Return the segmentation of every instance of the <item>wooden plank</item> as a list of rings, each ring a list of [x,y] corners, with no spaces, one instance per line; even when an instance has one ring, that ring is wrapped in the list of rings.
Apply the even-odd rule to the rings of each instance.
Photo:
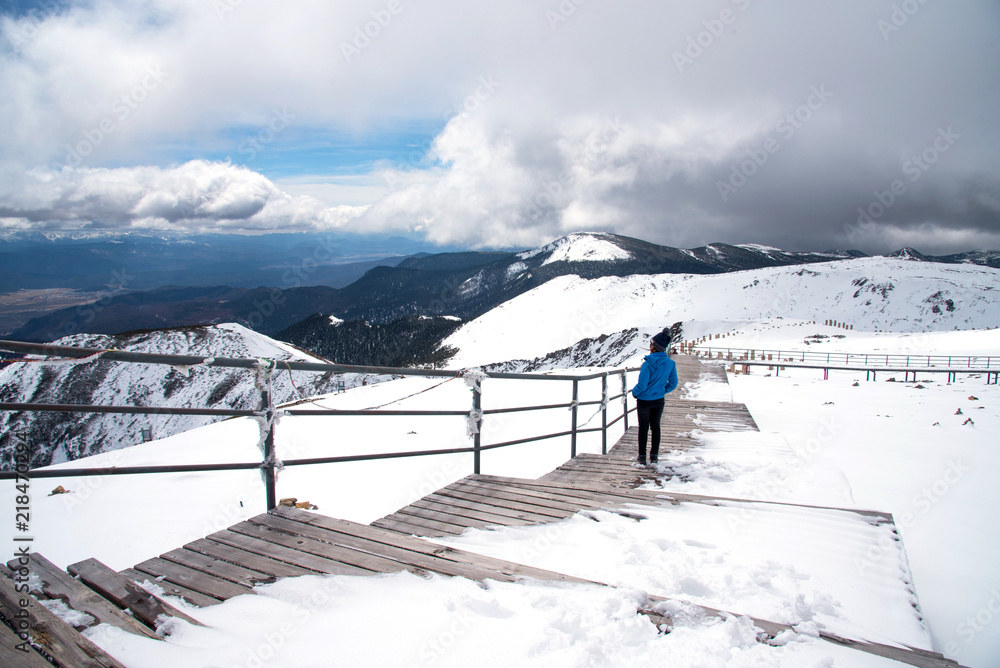
[[[473,481],[492,489],[503,489],[509,492],[523,496],[530,496],[534,498],[557,501],[575,508],[577,511],[583,509],[600,509],[608,505],[608,498],[602,494],[591,491],[577,490],[569,490],[562,488],[547,488],[539,485],[531,486],[523,485],[519,486],[509,481],[504,482],[477,479]]]
[[[495,570],[476,567],[460,562],[443,558],[426,550],[416,550],[371,540],[357,535],[327,528],[316,522],[300,522],[282,516],[283,521],[300,525],[303,535],[307,532],[316,536],[326,536],[337,544],[375,555],[380,555],[398,562],[446,575],[463,577],[474,580],[495,579],[512,582],[512,577]]]
[[[234,583],[251,589],[258,584],[275,582],[274,576],[189,550],[181,548],[162,554],[160,558]]]
[[[451,485],[438,491],[436,494],[448,498],[454,498],[482,504],[491,507],[501,508],[520,513],[524,517],[539,523],[547,523],[560,520],[573,514],[579,507],[553,502],[530,494],[522,495],[516,491],[499,487],[491,487],[479,484],[464,484],[462,485]]]
[[[61,666],[71,666],[75,668],[125,668],[125,666],[109,655],[102,649],[64,622],[32,597],[19,594],[15,589],[13,581],[5,577],[0,577],[0,612],[7,619],[15,623],[19,634],[22,627],[38,645]]]
[[[511,500],[505,497],[517,496],[509,491],[503,491],[497,490],[493,496],[481,489],[475,490],[470,488],[460,489],[440,489],[438,494],[451,498],[457,498],[472,502],[482,503],[486,505],[518,511],[524,513],[530,513],[536,517],[532,518],[538,523],[551,523],[572,515],[575,510],[548,510],[545,514],[539,513],[532,513],[529,509],[544,510],[542,506],[535,504],[529,504]]]
[[[52,668],[52,664],[40,655],[28,642],[23,640],[4,624],[0,622],[0,665],[9,667],[24,668]]]
[[[491,505],[496,505],[552,518],[547,521],[562,519],[579,510],[578,506],[555,501],[532,495],[522,495],[505,489],[493,487],[474,481],[467,481],[463,480],[441,489],[436,493],[447,496],[456,496],[470,500],[476,500]]]
[[[496,518],[498,524],[517,525],[518,523],[531,524],[538,523],[535,514],[517,511],[453,497],[443,496],[433,493],[422,498],[420,502],[436,503],[478,512],[484,517],[491,517]]]
[[[395,532],[405,536],[418,536],[430,538],[457,535],[451,532],[444,532],[435,530],[431,530],[424,527],[411,524],[397,519],[392,515],[373,521],[370,526]]]
[[[728,503],[739,503],[762,504],[844,512],[875,518],[893,523],[893,516],[889,513],[875,510],[819,506],[778,501],[711,496],[666,491],[617,488],[606,488],[599,485],[576,482],[570,483],[539,479],[535,480],[485,475],[469,477],[490,482],[506,483],[518,487],[544,488],[549,487],[562,487],[568,494],[577,491],[593,491],[603,495],[621,498],[623,502],[650,505],[676,504],[682,502],[693,502],[719,506],[719,502]]]
[[[460,532],[471,526],[479,528],[486,526],[487,523],[480,520],[474,520],[470,518],[464,518],[457,515],[435,510],[427,509],[412,505],[397,510],[396,515],[406,515],[414,517],[421,521],[429,521],[455,527]]]
[[[316,513],[293,508],[281,507],[272,510],[271,514],[294,521],[319,527],[338,534],[360,537],[375,543],[399,548],[445,558],[451,553],[455,551],[451,548],[429,543],[421,539],[397,533],[395,530],[388,530],[330,517]]]
[[[592,581],[477,554],[376,527],[359,524],[293,508],[278,508],[271,512],[334,531],[366,538],[373,542],[391,545],[453,561],[479,566],[483,568],[521,577],[532,577],[545,580],[592,583]]]
[[[605,475],[566,471],[567,470],[558,469],[541,477],[542,480],[556,480],[569,481],[578,480],[584,482],[612,485],[635,487],[646,482],[645,479],[637,475],[631,478],[620,477],[612,475]]]
[[[188,603],[200,607],[206,607],[219,604],[223,600],[185,587],[150,574],[133,569],[125,569],[119,573],[126,577],[130,584],[130,588],[139,593],[147,591],[138,584],[147,581],[160,587],[164,592],[163,596],[173,596],[182,599]]]
[[[532,491],[545,490],[556,496],[569,499],[578,498],[592,504],[591,509],[603,509],[618,508],[623,505],[631,503],[656,506],[663,505],[661,500],[628,494],[631,490],[622,488],[608,487],[601,492],[565,487],[547,487],[540,485],[535,486],[523,485],[516,482],[511,482],[506,485],[513,489],[523,489]],[[559,481],[542,481],[556,483]]]
[[[401,525],[410,533],[421,536],[428,536],[432,535],[445,536],[443,535],[455,536],[460,535],[465,529],[465,527],[460,527],[450,524],[443,523],[413,515],[397,512],[380,519],[396,524]]]
[[[114,571],[96,559],[89,559],[68,566],[67,570],[87,586],[119,607],[130,610],[135,617],[152,628],[157,628],[159,616],[176,617],[195,625],[202,625],[198,621],[166,602],[145,592],[139,596],[128,586],[137,587],[127,577]]]
[[[370,575],[373,571],[346,564],[342,562],[308,553],[282,545],[277,544],[251,535],[227,530],[211,534],[206,538],[211,541],[257,554],[279,561],[292,564],[324,574],[359,575]]]
[[[578,465],[570,464],[557,466],[551,473],[564,473],[584,477],[605,476],[618,479],[624,479],[636,481],[656,480],[660,475],[653,469],[632,467],[631,463],[626,467],[596,467],[592,465]]]
[[[382,543],[375,543],[352,534],[346,534],[312,523],[302,522],[272,513],[267,519],[274,525],[297,534],[354,551],[361,555],[391,564],[386,570],[389,572],[403,569],[423,571],[428,570],[450,575],[458,575],[472,579],[481,579],[491,575],[483,572],[471,571],[466,568],[456,569],[455,565],[444,562],[436,556],[397,547]]]
[[[613,471],[592,471],[575,469],[571,467],[558,467],[540,479],[548,479],[556,477],[576,479],[584,482],[589,481],[633,487],[655,480],[658,476],[654,473],[647,473],[639,472],[627,474]]]
[[[259,538],[308,553],[323,557],[365,570],[369,572],[393,572],[405,569],[400,564],[361,553],[293,533],[272,523],[267,515],[260,515],[233,526],[229,530]]]
[[[247,586],[237,584],[175,563],[161,558],[155,557],[135,565],[135,570],[157,577],[162,577],[167,581],[189,589],[221,600],[225,600],[240,595],[252,593],[252,589]]]
[[[255,571],[266,574],[272,577],[289,577],[303,575],[316,575],[317,571],[304,568],[206,539],[199,539],[185,545],[184,549],[244,566]]]
[[[430,500],[426,497],[411,504],[413,507],[451,514],[465,519],[469,522],[468,526],[488,526],[492,525],[513,526],[519,526],[535,524],[533,521],[514,517],[500,515],[474,508],[470,508],[459,504],[442,503]],[[470,505],[479,505],[484,508],[481,504],[469,504],[469,502],[460,502]],[[475,525],[471,524],[472,521],[479,523]]]
[[[72,609],[89,615],[95,619],[94,625],[107,623],[128,632],[153,639],[162,639],[141,623],[140,623],[93,590],[53,564],[41,554],[33,553],[28,556],[28,563],[23,566],[40,580],[42,592],[47,598],[61,600]],[[15,559],[10,564],[18,565]]]
[[[443,536],[446,535],[457,536],[462,534],[469,527],[461,526],[456,526],[449,523],[445,523],[411,514],[397,512],[391,516],[394,521],[399,522],[403,522],[415,527],[420,527],[421,530],[418,535],[427,536],[434,534]]]

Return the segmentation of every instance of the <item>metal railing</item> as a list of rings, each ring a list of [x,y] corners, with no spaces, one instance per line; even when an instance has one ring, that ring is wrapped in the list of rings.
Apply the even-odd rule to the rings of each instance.
[[[94,361],[191,367],[198,366],[243,369],[257,374],[261,400],[259,410],[54,404],[0,402],[1,411],[185,415],[256,418],[262,426],[263,460],[259,462],[49,469],[30,469],[19,464],[14,471],[0,470],[0,479],[42,478],[245,470],[260,469],[264,481],[267,509],[277,507],[276,481],[278,469],[286,467],[451,454],[473,454],[473,473],[481,473],[481,452],[565,436],[570,436],[570,457],[577,457],[577,435],[601,431],[602,435],[602,454],[607,454],[607,430],[621,420],[628,430],[628,414],[636,409],[627,405],[627,374],[639,368],[623,368],[582,375],[496,372],[363,366],[338,364],[156,354],[4,341],[0,341],[0,349],[21,354],[55,356],[86,362]],[[293,416],[453,416],[466,418],[473,443],[470,447],[278,460],[275,448],[275,427],[278,414]],[[472,410],[360,410],[295,408],[301,401],[282,407],[274,406],[272,383],[275,371],[320,373],[354,373],[466,379],[472,390]],[[572,397],[570,402],[543,405],[482,409],[482,380],[486,378],[541,381],[572,382]],[[483,445],[482,431],[484,416],[563,408],[571,412],[569,430]],[[600,405],[601,427],[579,426],[579,408]],[[579,401],[580,382],[601,379],[601,400]],[[622,402],[621,414],[609,421],[608,406],[620,398]],[[621,392],[609,397],[610,376],[620,376]]]
[[[1000,370],[1000,356],[992,355],[941,355],[820,352],[798,350],[794,351],[766,349],[744,349],[707,346],[692,346],[687,349],[700,357],[735,362],[746,360],[807,363],[842,366],[913,367],[925,368],[942,367],[957,367],[986,370],[991,369]]]
[[[958,374],[980,377],[986,375],[986,385],[995,384],[1000,384],[1000,369],[994,370],[986,368],[958,367],[915,367],[874,365],[860,366],[848,366],[833,364],[819,364],[762,360],[733,359],[731,365],[744,367],[744,372],[749,374],[749,368],[753,366],[764,367],[775,371],[775,376],[780,376],[780,371],[788,369],[809,369],[824,370],[824,380],[829,380],[829,371],[864,371],[866,375],[866,380],[877,380],[877,372],[904,373],[904,382],[910,382],[909,377],[913,376],[913,382],[917,382],[917,373],[926,375],[945,373],[949,383],[957,381]]]

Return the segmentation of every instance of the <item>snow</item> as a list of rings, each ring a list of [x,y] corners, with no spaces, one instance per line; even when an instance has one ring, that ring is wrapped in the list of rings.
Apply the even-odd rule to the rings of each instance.
[[[521,253],[517,257],[521,260],[526,260],[541,255],[548,254],[542,265],[560,261],[571,262],[593,262],[626,260],[632,257],[630,253],[618,246],[610,235],[598,233],[577,233],[564,236],[542,247]],[[511,270],[520,263],[516,263],[508,269],[507,281],[511,278]]]
[[[518,261],[511,264],[506,271],[504,281],[508,282],[528,270],[528,266],[523,262]]]
[[[640,592],[587,585],[564,585],[529,582],[515,584],[487,582],[480,586],[465,579],[403,574],[362,577],[345,576],[292,578],[258,588],[259,596],[241,596],[211,608],[187,610],[206,627],[177,623],[167,643],[141,638],[103,624],[85,635],[134,668],[160,668],[164,666],[396,666],[520,666],[555,667],[645,665],[684,667],[813,666],[891,667],[900,665],[800,634],[780,648],[757,643],[753,626],[747,618],[713,619],[691,610],[680,610],[679,622],[670,634],[659,634],[653,624],[634,613],[645,597]]]
[[[83,627],[91,625],[96,621],[91,615],[72,609],[63,601],[59,599],[41,600],[42,605],[62,620],[71,626],[78,627]]]
[[[989,625],[1000,606],[995,575],[1000,558],[1000,540],[992,510],[1000,501],[995,482],[1000,466],[1000,452],[996,447],[1000,424],[1000,390],[978,378],[962,379],[948,386],[942,376],[920,377],[920,383],[885,382],[852,384],[858,375],[831,371],[831,381],[817,380],[815,372],[795,371],[787,377],[739,376],[733,379],[734,399],[746,403],[763,431],[779,430],[814,470],[840,470],[849,484],[853,505],[892,512],[907,552],[917,591],[937,649],[969,666],[994,666],[1000,653],[1000,629]],[[885,558],[884,550],[875,550],[862,567],[880,564]]]
[[[608,239],[596,234],[574,234],[562,238],[553,243],[551,253],[542,264],[544,265],[560,261],[571,262],[589,262],[627,260],[633,256]]]
[[[854,331],[809,325],[809,330],[795,333],[802,336],[817,333],[876,336],[875,330],[913,333],[994,328],[1000,320],[1000,271],[988,267],[911,262],[892,258],[875,257],[799,266],[770,268],[714,275],[641,275],[584,279],[574,275],[561,276],[508,301],[461,327],[443,342],[459,350],[451,365],[465,367],[516,359],[532,359],[569,346],[584,338],[613,333],[632,327],[655,330],[683,320],[687,340],[704,333],[724,333],[727,320],[735,325],[795,320],[802,324],[832,320],[854,324]],[[530,323],[527,336],[507,336],[515,324]],[[953,301],[954,310],[948,310],[946,299]]]
[[[784,252],[780,249],[775,247],[758,244],[736,244],[736,247],[754,251],[763,252],[761,253],[780,252],[778,253]]]
[[[761,432],[694,432],[697,448],[661,454],[662,478],[649,489],[742,499],[581,513],[549,526],[469,530],[447,543],[614,585],[609,587],[528,582],[512,584],[409,575],[288,578],[212,608],[187,610],[207,627],[176,623],[165,643],[142,639],[101,624],[86,634],[129,666],[303,665],[449,665],[892,666],[900,664],[818,640],[817,629],[893,644],[930,647],[973,668],[994,667],[1000,654],[1000,590],[995,576],[1000,550],[994,510],[1000,506],[999,388],[974,375],[949,384],[939,374],[913,382],[869,382],[855,373],[788,369],[777,378],[760,368],[722,384],[703,379],[681,379],[689,398],[746,403]],[[809,350],[950,352],[1000,356],[998,317],[996,269],[865,258],[834,263],[711,276],[638,276],[587,281],[566,275],[506,303],[456,331],[463,365],[540,357],[585,338],[635,327],[651,332],[683,319],[687,338],[719,334],[732,347]],[[236,472],[32,481],[33,548],[61,566],[90,556],[122,569],[264,511],[259,475]],[[324,514],[367,523],[471,472],[471,454],[288,468],[279,475],[278,494],[314,502]],[[275,432],[280,459],[468,446],[464,417],[282,417]],[[234,419],[72,463],[71,467],[260,460],[258,426],[252,419]],[[405,378],[315,399],[322,406],[469,409],[471,392],[461,380]],[[535,478],[568,458],[568,437],[483,453],[483,473]],[[483,408],[568,401],[569,382],[485,380]],[[568,411],[555,410],[487,417],[485,444],[566,429]],[[671,633],[663,635],[635,611],[649,593],[677,599],[663,606],[679,621]],[[799,632],[770,645],[758,642],[749,618],[750,614],[796,625]],[[946,289],[958,308],[935,314],[925,299]],[[858,279],[894,289],[853,297]],[[580,436],[580,452],[600,452],[599,433]],[[600,399],[600,383],[581,382],[581,400]],[[737,613],[724,619],[705,616],[691,602]],[[892,512],[899,542],[891,526],[857,510]],[[816,325],[827,318],[855,322],[854,331]],[[804,338],[816,333],[845,336],[806,346]],[[0,503],[15,505],[13,485],[0,488]],[[44,491],[61,484],[72,492],[48,497]]]
[[[990,608],[993,565],[1000,560],[1000,548],[989,515],[1000,501],[993,479],[1000,467],[993,442],[1000,422],[1000,391],[973,377],[953,384],[862,382],[855,388],[851,374],[787,370],[788,377],[733,376],[734,400],[747,402],[762,432],[696,433],[703,447],[684,453],[663,453],[661,464],[678,475],[658,487],[667,491],[894,512],[902,548],[885,525],[874,525],[854,513],[736,502],[713,506],[632,507],[640,521],[602,510],[552,525],[466,532],[454,545],[618,585],[616,589],[544,584],[477,586],[466,581],[408,576],[297,578],[260,588],[261,597],[242,597],[193,613],[208,629],[183,628],[164,643],[150,644],[103,626],[87,634],[132,665],[222,665],[276,652],[277,665],[297,665],[303,655],[349,657],[368,648],[371,665],[425,665],[492,664],[617,665],[632,658],[676,665],[815,665],[830,658],[852,665],[897,665],[800,635],[777,649],[748,640],[745,618],[714,620],[696,616],[665,637],[632,612],[642,591],[808,627],[812,624],[856,638],[946,650],[970,667],[989,666],[1000,646],[997,630],[976,632],[965,619]],[[81,479],[45,481],[75,489],[74,495],[32,496],[37,526],[46,527],[34,547],[61,565],[93,555],[120,569],[258,513],[263,493],[257,475],[235,473],[112,477],[81,488]],[[279,478],[279,495],[311,500],[326,514],[368,522],[470,472],[468,456],[386,462],[286,469]],[[459,418],[380,418],[374,444],[361,437],[374,433],[367,418],[340,418],[332,433],[324,419],[283,417],[278,427],[281,457],[374,451],[384,447],[447,447],[468,444]],[[242,418],[86,460],[88,465],[129,455],[129,463],[255,460],[257,425]],[[412,378],[359,388],[321,400],[324,405],[363,408],[438,386],[395,405],[410,408],[466,404],[469,390],[462,382]],[[567,445],[484,452],[484,472],[536,478],[567,458]],[[486,380],[484,393],[489,407],[542,401],[556,392],[551,383]],[[564,410],[485,426],[492,442],[550,429],[566,418]],[[407,611],[407,632],[394,627],[392,644],[381,644],[386,602]],[[729,387],[702,380],[688,389],[721,394]],[[909,572],[928,628],[913,612]],[[955,406],[974,416],[975,428],[961,425]],[[933,421],[941,421],[932,441],[924,436]],[[309,600],[317,590],[330,594],[321,604]],[[599,451],[599,443],[581,442],[581,451]],[[148,508],[161,509],[151,523]],[[954,517],[980,518],[957,524]],[[101,520],[113,513],[113,527]]]
[[[853,565],[882,543],[893,544],[890,526],[873,526],[858,514],[760,504],[736,503],[717,507],[694,504],[656,508],[634,505],[628,516],[602,511],[581,513],[554,525],[466,531],[463,537],[437,540],[452,546],[628,588],[641,590],[790,625],[813,621],[826,631],[855,638],[927,648],[930,637],[913,610],[914,598],[898,575],[905,562],[899,550],[859,574]]]

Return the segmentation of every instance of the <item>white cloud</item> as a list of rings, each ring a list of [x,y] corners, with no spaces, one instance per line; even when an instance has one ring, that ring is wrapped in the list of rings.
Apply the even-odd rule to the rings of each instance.
[[[697,3],[511,0],[501,3],[399,1],[386,16],[387,0],[216,3],[202,0],[94,1],[39,21],[2,19],[0,59],[0,161],[29,191],[8,187],[0,200],[0,215],[45,225],[190,224],[230,228],[354,224],[360,229],[418,230],[440,242],[527,247],[573,230],[608,230],[679,246],[718,241],[763,243],[795,249],[846,246],[844,226],[899,174],[905,161],[925,150],[941,127],[953,126],[961,137],[878,223],[903,231],[931,228],[957,231],[950,243],[977,242],[1000,230],[1000,89],[988,84],[1000,76],[1000,47],[994,35],[1000,12],[994,0],[971,0],[960,7],[928,2],[889,35],[878,27],[893,11],[889,2],[771,3],[743,0]],[[288,110],[292,123],[263,150],[275,163],[289,138],[331,136],[359,147],[393,133],[449,122],[436,138],[428,162],[418,155],[410,172],[371,164],[356,183],[336,183],[280,170],[287,192],[261,175],[196,161],[171,169],[171,146],[236,158],[247,129],[266,129],[277,108]],[[733,192],[721,197],[719,187],[770,139],[778,140],[777,149]],[[817,86],[833,93],[820,105],[807,106]],[[793,133],[777,129],[791,114]],[[374,204],[356,223],[349,222],[366,204]],[[610,122],[615,132],[598,141]],[[732,18],[719,29],[721,12]]]
[[[156,227],[164,228],[261,230],[270,229],[323,229],[341,226],[364,211],[364,207],[330,207],[310,196],[293,197],[283,192],[263,176],[248,169],[227,164],[192,161],[172,168],[145,167],[127,168],[64,168],[59,171],[38,168],[24,175],[9,174],[0,190],[0,216],[14,220],[35,221],[45,226],[66,228],[85,227],[95,228]]]

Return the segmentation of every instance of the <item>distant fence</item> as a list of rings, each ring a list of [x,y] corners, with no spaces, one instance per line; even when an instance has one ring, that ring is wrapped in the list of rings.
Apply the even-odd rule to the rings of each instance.
[[[972,375],[986,375],[986,384],[997,384],[1000,379],[1000,356],[980,355],[901,355],[866,353],[825,353],[806,351],[788,351],[761,349],[740,349],[694,346],[688,346],[686,351],[703,359],[711,359],[730,363],[732,368],[743,367],[743,372],[748,374],[751,367],[766,367],[779,377],[781,371],[790,368],[824,370],[824,380],[829,379],[829,371],[865,371],[867,380],[877,380],[877,372],[903,373],[907,383],[911,374],[915,383],[918,373],[927,374],[946,373],[948,382],[956,381],[959,374]]]
[[[927,369],[937,367],[958,367],[983,370],[992,369],[1000,370],[1000,356],[990,355],[927,355],[905,354],[818,352],[798,350],[750,349],[726,348],[706,346],[690,346],[688,350],[699,357],[729,361],[755,360],[766,361],[779,361],[855,367],[859,366],[904,367],[917,367]]]
[[[602,454],[606,454],[608,429],[622,419],[627,431],[629,409],[627,403],[627,374],[639,368],[623,368],[583,375],[486,372],[475,370],[420,369],[211,357],[154,354],[6,341],[0,341],[0,349],[21,354],[57,356],[75,363],[98,361],[103,363],[156,364],[183,367],[203,366],[242,369],[256,374],[261,397],[259,410],[24,403],[0,402],[0,410],[15,412],[45,412],[186,415],[257,418],[261,424],[263,448],[262,462],[57,469],[29,469],[20,466],[14,471],[0,471],[0,479],[17,479],[246,470],[260,470],[264,480],[267,509],[277,507],[276,484],[277,471],[284,467],[453,454],[473,453],[473,473],[480,474],[482,451],[566,436],[570,436],[570,457],[576,457],[578,434],[598,432],[602,433]],[[274,405],[272,383],[275,373],[283,370],[317,373],[360,373],[428,377],[463,378],[472,389],[472,410],[360,410],[280,408],[281,415],[303,416],[452,416],[465,418],[473,443],[471,447],[310,458],[279,461],[275,449],[275,424],[280,409]],[[487,378],[572,383],[570,402],[482,410],[482,380]],[[482,441],[483,419],[488,415],[555,409],[568,409],[571,413],[569,428],[563,431],[484,445]],[[586,406],[600,406],[601,427],[589,427],[579,425],[579,409]],[[600,379],[602,400],[579,401],[580,383]],[[609,377],[620,378],[621,391],[609,397]],[[621,413],[609,421],[608,406],[621,399]]]

